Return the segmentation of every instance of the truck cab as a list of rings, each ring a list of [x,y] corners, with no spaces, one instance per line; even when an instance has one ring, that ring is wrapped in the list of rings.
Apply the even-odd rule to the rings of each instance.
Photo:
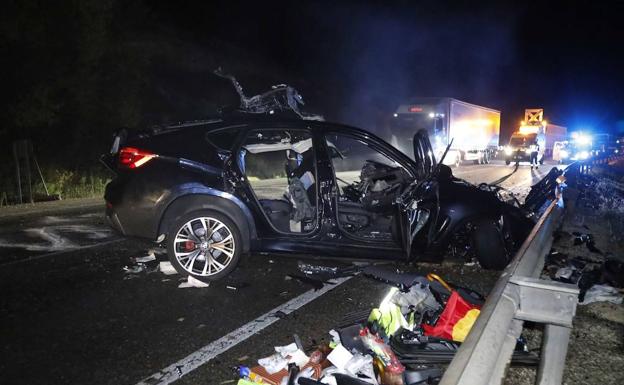
[[[532,133],[514,132],[511,137],[508,144],[505,148],[505,164],[508,165],[512,162],[530,161],[531,150],[531,146],[537,143],[540,149],[538,155],[539,162],[543,165],[543,144],[540,144],[539,133]]]

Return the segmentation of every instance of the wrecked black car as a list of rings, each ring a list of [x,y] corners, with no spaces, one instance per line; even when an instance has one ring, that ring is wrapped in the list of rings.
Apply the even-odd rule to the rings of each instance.
[[[471,250],[485,268],[503,268],[508,262],[514,247],[523,241],[533,223],[521,209],[502,202],[495,193],[453,177],[450,168],[435,162],[426,134],[416,134],[414,142],[415,162],[369,132],[342,125],[317,121],[279,119],[275,116],[239,114],[212,120],[176,125],[128,136],[123,132],[115,136],[113,150],[102,159],[117,175],[106,187],[106,216],[113,227],[125,235],[145,238],[165,243],[171,263],[181,273],[206,281],[222,278],[234,269],[242,255],[254,252],[309,254],[357,259],[439,259],[448,251],[449,245]]]

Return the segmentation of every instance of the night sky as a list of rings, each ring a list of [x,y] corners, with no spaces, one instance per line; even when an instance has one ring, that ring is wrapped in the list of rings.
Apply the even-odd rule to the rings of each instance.
[[[71,1],[56,3],[27,0],[8,2],[0,19],[0,63],[5,93],[0,96],[0,116],[4,123],[0,133],[10,140],[24,136],[62,147],[71,142],[73,152],[89,158],[92,153],[83,143],[108,143],[111,130],[121,127],[202,118],[222,105],[237,103],[230,85],[211,74],[218,65],[237,76],[249,96],[267,90],[272,84],[287,83],[298,89],[307,103],[305,109],[336,121],[372,129],[382,117],[391,115],[398,104],[413,96],[447,96],[501,110],[503,138],[516,128],[525,108],[544,108],[547,120],[577,130],[624,132],[624,2],[603,1],[555,3],[471,5],[467,2],[415,1],[355,2],[313,1],[255,2],[217,1],[176,2],[147,0]],[[54,129],[65,133],[65,138],[49,135]]]
[[[340,105],[330,116],[366,127],[370,115],[366,112],[376,108],[391,109],[404,98],[411,96],[449,96],[500,109],[503,115],[503,128],[506,132],[522,118],[524,108],[543,107],[549,121],[576,129],[615,130],[617,122],[624,131],[624,2],[603,1],[556,3],[537,2],[529,5],[496,4],[491,7],[455,4],[437,1],[391,1],[376,5],[349,1],[345,2],[287,2],[280,4],[201,2],[197,4],[152,4],[161,20],[187,32],[190,38],[200,41],[218,37],[273,60],[290,73],[301,74],[307,82],[298,87],[304,96],[326,98],[313,90],[316,84],[326,93],[333,92],[341,96]]]

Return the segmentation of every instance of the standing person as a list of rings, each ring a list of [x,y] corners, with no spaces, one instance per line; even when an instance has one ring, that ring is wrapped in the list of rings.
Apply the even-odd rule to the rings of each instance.
[[[537,140],[535,140],[535,141],[530,147],[531,152],[530,157],[531,170],[532,170],[534,165],[537,170],[538,168],[538,160],[539,146]]]

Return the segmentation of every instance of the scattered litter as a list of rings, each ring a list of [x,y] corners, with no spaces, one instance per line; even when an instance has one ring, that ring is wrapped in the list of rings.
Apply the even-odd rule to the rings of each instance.
[[[141,257],[134,258],[134,261],[137,263],[144,263],[157,260],[156,259],[156,257],[153,251],[151,251],[151,253],[145,256]]]
[[[159,264],[159,269],[162,273],[166,275],[170,275],[177,274],[177,272],[170,262],[166,261],[161,261]]]
[[[249,358],[249,356],[245,355],[238,358],[238,360],[239,362],[248,360]]]
[[[576,284],[580,288],[579,299],[579,303],[586,303],[585,297],[590,289],[596,285],[601,286],[604,284],[618,288],[624,287],[624,263],[616,260],[610,259],[604,260],[604,257],[569,257],[565,254],[554,251],[547,256],[545,266],[545,272],[551,279],[566,283]],[[576,236],[581,237],[582,233]]]
[[[183,282],[179,284],[178,288],[204,288],[209,287],[209,283],[206,283],[199,280],[189,275],[186,282],[183,281]]]
[[[207,326],[204,324],[200,324],[195,328],[200,329],[201,329],[205,327]]]
[[[245,282],[242,283],[226,285],[226,288],[230,290],[236,291],[250,286],[250,284]]]
[[[583,305],[595,302],[610,302],[616,304],[622,304],[623,296],[618,289],[607,285],[594,285],[585,293],[585,297],[581,304]]]
[[[314,348],[306,352],[298,335],[293,335],[294,343],[274,348],[275,354],[258,360],[258,366],[249,368],[242,366],[235,367],[241,385],[263,384],[278,385],[321,385],[325,384],[346,385],[419,385],[438,383],[443,373],[437,366],[449,363],[478,316],[479,310],[485,299],[472,290],[445,282],[435,274],[424,276],[399,272],[378,266],[368,266],[352,269],[352,274],[362,272],[366,276],[386,283],[392,286],[378,308],[352,315],[338,327],[329,331],[329,343],[318,344],[311,338]],[[323,284],[328,274],[342,274],[345,270],[300,264],[304,278]],[[519,339],[512,357],[511,364],[535,365],[540,361],[536,354],[529,352],[523,339]],[[281,318],[287,314],[276,312],[273,316]],[[295,279],[300,276],[290,275]]]
[[[186,319],[183,317],[181,317],[177,319],[178,322],[182,322]]]
[[[136,265],[124,266],[123,269],[126,274],[138,274],[147,270],[146,266],[143,264],[138,264]]]
[[[289,364],[293,364],[299,367],[303,367],[309,360],[309,358],[301,349],[300,350],[294,342],[289,345],[283,346],[278,346],[273,349],[277,352],[271,356],[263,358],[258,360],[258,364],[263,367],[266,372],[270,374],[274,374],[286,368]]]
[[[572,276],[573,274],[576,270],[576,268],[572,266],[566,266],[566,267],[559,268],[555,274],[555,278],[561,280],[559,279],[564,279],[569,280]]]
[[[307,275],[317,274],[324,273],[335,275],[339,269],[336,267],[331,267],[315,265],[299,262],[298,267],[301,272]]]
[[[327,358],[334,366],[340,370],[344,370],[348,362],[353,358],[353,354],[346,349],[343,345],[339,344],[332,351]]]
[[[573,241],[573,245],[578,245],[585,244],[588,249],[592,252],[599,254],[602,254],[602,251],[598,249],[595,245],[595,242],[593,237],[592,234],[584,234],[577,232],[572,232],[575,237]]]

